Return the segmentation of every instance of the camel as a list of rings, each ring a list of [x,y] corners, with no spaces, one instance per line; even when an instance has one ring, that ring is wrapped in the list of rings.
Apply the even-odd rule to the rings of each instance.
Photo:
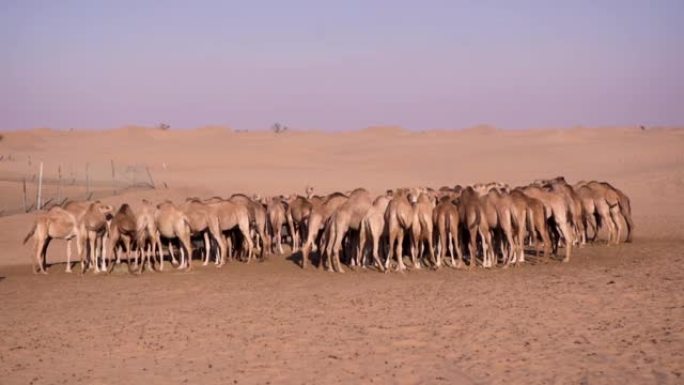
[[[312,205],[309,199],[297,195],[293,195],[287,200],[286,211],[286,218],[292,239],[292,253],[298,251],[302,243],[302,230],[304,230],[312,209]]]
[[[585,239],[584,234],[585,234],[584,221],[584,207],[581,199],[573,187],[567,183],[564,177],[560,176],[550,180],[541,181],[541,187],[550,186],[552,190],[561,193],[565,198],[570,210],[575,236],[575,245],[582,245]]]
[[[140,263],[138,273],[142,271],[143,265],[146,261],[148,270],[152,270],[151,265],[151,261],[156,253],[158,246],[160,255],[159,260],[162,269],[161,261],[163,258],[160,239],[156,224],[156,214],[157,208],[149,201],[143,199],[141,209],[138,214],[136,220],[136,238],[137,250],[134,256],[134,266]],[[140,254],[140,262],[138,262],[138,254]]]
[[[113,216],[113,210],[112,206],[96,201],[92,202],[84,201],[72,201],[67,203],[62,207],[75,216],[80,229],[83,233],[81,240],[89,246],[87,250],[90,257],[89,262],[94,268],[94,273],[107,272],[106,261],[106,238],[110,221]],[[82,274],[87,267],[86,261],[82,260]],[[98,249],[101,250],[100,263],[98,263],[97,254]],[[71,271],[70,261],[68,259],[67,266],[67,273]]]
[[[267,214],[266,209],[263,204],[250,198],[243,194],[234,194],[227,200],[234,203],[242,205],[248,209],[250,225],[260,240],[257,239],[253,244],[259,247],[260,251],[259,258],[264,259],[265,251],[270,249],[270,239],[266,236]]]
[[[515,242],[513,238],[513,204],[509,196],[499,193],[496,183],[486,185],[475,185],[474,188],[480,197],[483,216],[480,218],[486,222],[490,232],[498,231],[504,236],[506,245],[504,245],[504,239],[499,239],[500,250],[505,265],[508,265],[511,259],[511,252],[515,247]],[[495,267],[498,262],[492,246],[489,253],[483,253],[483,267]]]
[[[110,254],[117,257],[115,263],[110,263],[108,272],[111,272],[116,264],[120,264],[121,259],[118,247],[121,242],[126,253],[129,269],[130,271],[130,266],[131,250],[132,244],[136,239],[137,223],[137,219],[131,207],[126,203],[124,203],[115,214],[111,221],[109,234],[110,250]]]
[[[229,200],[217,200],[208,204],[213,209],[218,221],[219,229],[222,234],[226,232],[237,228],[244,240],[244,244],[246,248],[247,256],[247,262],[250,263],[253,252],[253,243],[250,234],[250,221],[249,210],[246,205],[236,203]],[[219,266],[223,266],[226,263],[227,257],[232,258],[231,254],[227,249],[231,248],[229,243],[227,247],[221,250],[221,254]]]
[[[347,195],[337,192],[331,194],[324,198],[320,197],[312,196],[309,200],[312,206],[307,225],[307,238],[301,250],[302,254],[302,268],[306,268],[309,256],[318,237],[322,226],[326,223],[334,211],[348,199]],[[322,267],[321,263],[318,267]]]
[[[536,242],[534,242],[535,246],[535,252],[537,257],[541,256],[541,247],[543,244],[543,255],[547,257],[550,255],[551,243],[548,231],[547,222],[548,217],[543,203],[538,199],[529,196],[519,189],[514,189],[509,193],[514,201],[523,201],[527,211],[527,215],[528,231]],[[520,240],[520,233],[518,233],[518,241],[520,245],[524,245],[524,240]],[[541,238],[541,242],[537,241]]]
[[[25,245],[32,236],[34,239],[34,260],[32,264],[32,269],[34,273],[48,274],[45,268],[46,262],[46,253],[48,245],[52,238],[63,239],[67,241],[67,272],[71,271],[70,265],[71,253],[71,240],[75,238],[76,242],[78,255],[83,265],[82,250],[83,243],[81,238],[83,234],[79,229],[78,221],[74,214],[59,207],[54,207],[44,213],[41,213],[36,219],[32,228],[23,241]]]
[[[609,206],[610,215],[617,230],[617,233],[614,239],[615,244],[619,243],[623,229],[621,218],[624,220],[627,227],[626,237],[625,242],[631,242],[634,225],[631,213],[631,202],[628,196],[618,189],[606,182],[591,181],[585,184],[589,188],[600,194]]]
[[[182,204],[180,208],[187,217],[191,235],[203,235],[205,250],[203,265],[205,266],[209,264],[211,253],[211,244],[209,236],[211,235],[218,245],[218,254],[216,260],[217,266],[220,262],[220,258],[226,248],[226,242],[219,228],[219,222],[214,210],[208,204],[204,203],[198,199],[188,199]]]
[[[279,254],[284,254],[282,246],[282,229],[287,217],[287,203],[280,197],[273,197],[267,200],[267,206],[266,208],[269,226],[275,239],[275,247]],[[271,244],[271,248],[270,252],[273,252],[274,242],[268,242]],[[294,235],[292,235],[292,236],[294,240]]]
[[[329,238],[327,240],[327,246],[325,254],[329,257],[327,267],[328,271],[336,270],[341,273],[345,273],[341,265],[339,256],[341,249],[343,240],[348,231],[353,230],[359,230],[361,225],[361,221],[372,205],[372,199],[370,193],[366,190],[362,188],[357,188],[350,193],[347,200],[338,207],[331,216],[327,226],[330,226]]]
[[[436,193],[430,189],[421,189],[414,207],[414,221],[411,227],[413,244],[416,251],[411,254],[417,257],[412,261],[414,269],[420,269],[424,251],[423,245],[426,246],[430,259],[430,263],[436,268],[440,267],[437,262],[434,250],[433,241],[434,228],[433,213],[435,205],[435,198]]]
[[[189,221],[186,214],[172,202],[166,201],[157,205],[157,209],[155,213],[155,224],[159,235],[169,239],[177,238],[181,244],[181,259],[179,268],[186,268],[188,271],[192,269],[192,245],[190,239],[191,230]],[[159,270],[162,271],[164,264],[163,256],[161,254]],[[159,246],[161,252],[161,244]]]
[[[458,202],[453,200],[451,194],[445,194],[439,201],[433,212],[433,221],[437,229],[437,237],[438,249],[436,267],[439,268],[446,257],[447,248],[451,258],[451,267],[456,268],[461,268],[463,261],[463,254],[460,245],[460,238],[459,234],[460,220]],[[454,258],[454,248],[458,258],[458,264]]]
[[[359,243],[360,253],[357,254],[357,266],[366,267],[365,254],[366,244],[368,237],[372,244],[372,255],[374,263],[379,270],[384,272],[384,267],[379,257],[379,247],[381,239],[386,237],[385,227],[385,220],[384,215],[391,198],[387,195],[380,195],[375,199],[363,218],[361,222],[359,237]]]
[[[544,204],[548,217],[553,219],[555,223],[555,229],[565,241],[566,247],[563,262],[569,262],[572,248],[574,231],[573,230],[571,205],[563,194],[557,191],[549,191],[538,186],[534,185],[530,185],[521,188],[522,192],[531,197],[538,199]],[[557,251],[557,242],[554,248]]]
[[[405,271],[406,267],[403,261],[403,240],[406,232],[411,230],[414,224],[416,215],[415,206],[418,200],[419,192],[415,189],[408,189],[402,188],[394,192],[385,212],[385,225],[389,240],[389,249],[387,258],[385,264],[385,271],[389,271],[390,265],[395,253],[395,243],[396,247],[397,271]],[[411,259],[416,267],[416,248],[411,246]],[[416,241],[412,240],[412,244]]]
[[[470,186],[462,189],[459,201],[459,219],[463,229],[467,230],[469,241],[468,246],[470,258],[469,265],[469,269],[474,269],[477,265],[477,235],[480,235],[483,253],[483,266],[488,252],[492,247],[491,235],[488,222],[484,217],[484,211],[483,204],[477,192]]]

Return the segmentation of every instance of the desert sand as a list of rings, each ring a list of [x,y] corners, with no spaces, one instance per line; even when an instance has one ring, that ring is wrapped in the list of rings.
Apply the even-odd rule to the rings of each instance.
[[[469,130],[410,132],[398,128],[379,127],[353,132],[234,132],[221,126],[181,131],[128,127],[101,131],[59,131],[44,129],[3,133],[0,148],[0,370],[1,384],[218,383],[252,384],[306,383],[487,384],[682,384],[684,380],[684,129],[592,128],[505,131],[482,127]],[[323,193],[363,186],[376,193],[400,186],[426,185],[434,187],[496,180],[515,185],[562,174],[571,182],[594,179],[610,181],[630,196],[636,226],[634,243],[608,246],[601,242],[577,249],[570,264],[531,262],[520,268],[468,271],[443,270],[385,274],[369,271],[332,274],[314,269],[300,270],[295,257],[271,255],[265,262],[252,264],[232,263],[221,269],[199,266],[191,272],[169,271],[132,276],[119,267],[111,276],[64,274],[64,241],[52,241],[48,252],[49,276],[31,275],[30,260],[31,245],[21,245],[36,213],[22,213],[24,178],[31,202],[35,199],[35,175],[42,160],[46,179],[56,180],[58,166],[69,178],[84,180],[84,166],[88,163],[90,191],[108,203],[139,205],[141,198],[180,200],[188,196],[226,196],[236,192],[270,194],[303,193],[306,184]],[[156,189],[112,187],[110,164],[148,169]],[[82,199],[86,194],[82,184],[64,186],[60,196]],[[54,184],[45,186],[46,200],[59,194]]]

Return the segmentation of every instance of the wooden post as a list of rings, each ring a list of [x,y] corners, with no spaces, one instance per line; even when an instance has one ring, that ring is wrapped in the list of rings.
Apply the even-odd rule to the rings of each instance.
[[[37,196],[36,209],[39,210],[41,209],[42,187],[43,169],[43,163],[41,160],[39,170],[38,187]]]
[[[26,183],[26,179],[24,176],[23,181],[23,202],[24,212],[28,212],[27,203],[27,190]]]

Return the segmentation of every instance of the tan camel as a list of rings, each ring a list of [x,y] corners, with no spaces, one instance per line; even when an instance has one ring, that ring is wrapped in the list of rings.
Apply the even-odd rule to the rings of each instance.
[[[83,265],[82,249],[83,243],[81,238],[83,234],[80,230],[76,217],[71,213],[59,207],[53,207],[49,211],[39,214],[34,223],[33,227],[24,239],[24,245],[32,236],[34,239],[34,258],[32,265],[32,269],[34,273],[48,274],[45,269],[46,261],[46,253],[48,245],[51,239],[63,239],[67,241],[67,246],[66,250],[67,258],[67,272],[71,271],[70,265],[71,255],[71,240],[75,238],[79,258]]]
[[[325,254],[328,258],[327,270],[331,271],[335,270],[341,273],[345,273],[341,265],[339,255],[341,251],[343,240],[349,230],[360,230],[361,221],[369,210],[372,204],[372,198],[369,192],[362,188],[357,188],[350,193],[348,199],[338,207],[331,216],[327,226],[330,226],[329,237],[327,240],[327,246]],[[356,255],[361,254],[358,249]]]
[[[246,205],[227,200],[218,200],[208,204],[213,210],[218,219],[219,229],[223,235],[228,231],[236,229],[239,231],[244,240],[243,245],[246,249],[248,264],[251,260],[253,252],[253,242],[250,236],[250,221],[249,210]],[[228,242],[226,248],[222,251],[219,266],[223,266],[227,261],[227,257],[233,259],[230,250],[232,247],[230,242]]]
[[[226,242],[220,230],[218,218],[213,208],[208,204],[203,202],[195,198],[187,200],[179,207],[187,217],[191,235],[202,235],[205,248],[203,265],[205,266],[209,264],[211,253],[211,247],[210,236],[215,240],[218,245],[218,251],[215,264],[220,264],[220,256],[223,255],[226,248]]]
[[[136,220],[136,239],[137,249],[134,255],[134,266],[139,266],[138,273],[141,273],[146,262],[148,270],[153,271],[151,263],[158,250],[159,254],[158,260],[160,269],[164,268],[161,264],[164,257],[159,232],[156,223],[156,219],[157,207],[146,199],[142,199],[141,209],[138,213]],[[176,260],[173,264],[178,264]],[[140,261],[137,260],[140,256]]]
[[[499,241],[500,250],[505,266],[511,261],[511,252],[515,247],[515,243],[513,237],[513,204],[509,196],[500,194],[496,184],[491,183],[487,185],[475,185],[474,188],[480,196],[483,216],[480,218],[486,221],[491,237],[494,232],[498,231],[504,236]],[[489,253],[483,253],[483,267],[493,267],[497,265],[498,259],[492,246]]]
[[[395,252],[396,246],[396,253],[397,271],[405,271],[406,267],[403,261],[403,241],[406,233],[410,231],[415,221],[416,214],[415,205],[418,200],[419,192],[415,189],[411,189],[401,188],[394,192],[385,212],[385,220],[386,230],[388,234],[389,242],[388,256],[385,262],[385,271],[389,271]],[[416,265],[416,255],[415,240],[411,240],[412,245],[411,250],[411,259]]]
[[[416,257],[412,261],[414,269],[421,269],[422,262],[425,248],[427,249],[430,258],[430,262],[434,268],[439,268],[435,254],[433,242],[434,228],[433,213],[435,205],[435,201],[436,191],[429,189],[419,189],[419,194],[416,202],[414,206],[414,221],[411,227],[412,237],[413,243],[412,247],[416,249],[411,255]]]
[[[513,189],[510,194],[514,201],[524,201],[527,212],[527,230],[534,241],[536,257],[542,257],[541,248],[543,245],[543,256],[547,257],[550,255],[551,243],[548,231],[547,222],[548,217],[544,205],[540,200],[529,196],[519,189]],[[520,240],[520,233],[518,233],[518,241],[520,245],[524,245],[524,239]]]
[[[88,248],[83,247],[87,253],[86,258],[82,259],[82,273],[86,271],[88,261],[93,267],[95,273],[103,272],[107,272],[106,261],[106,251],[107,235],[109,223],[113,216],[113,210],[112,206],[97,201],[93,202],[83,201],[72,201],[67,203],[62,207],[75,216],[79,227],[79,231],[82,231],[82,241],[87,242]],[[70,261],[67,261],[67,272],[71,271]],[[97,251],[101,250],[100,260],[98,264]]]
[[[303,238],[302,231],[304,230],[312,209],[312,205],[308,198],[305,198],[297,195],[293,195],[288,199],[286,209],[286,217],[292,240],[292,253],[298,251],[301,246]]]
[[[609,207],[610,215],[614,224],[617,229],[616,234],[612,241],[616,244],[619,243],[623,230],[622,219],[627,227],[626,242],[631,242],[634,225],[631,213],[631,202],[628,196],[618,189],[606,182],[591,181],[585,185],[602,196],[605,200]]]
[[[311,252],[322,228],[334,211],[348,199],[347,195],[337,192],[331,194],[324,198],[313,196],[309,200],[312,206],[307,225],[307,237],[302,249],[302,268],[306,268],[309,258]],[[318,265],[322,268],[322,263]],[[322,253],[322,248],[320,248]]]
[[[181,244],[181,257],[179,269],[186,268],[188,271],[192,269],[192,245],[190,239],[191,230],[188,218],[185,213],[172,202],[166,201],[157,205],[157,209],[155,213],[155,224],[159,235],[169,239],[177,238]],[[161,254],[159,270],[163,270],[164,263],[163,256]],[[161,250],[161,243],[158,248]]]
[[[565,249],[565,256],[562,262],[569,262],[572,249],[574,230],[573,232],[571,205],[563,194],[556,191],[549,191],[538,186],[534,185],[530,185],[521,188],[522,192],[529,196],[540,200],[544,204],[548,217],[553,217],[556,229],[560,236],[565,239],[566,248]],[[558,241],[554,246],[554,250],[557,250]]]
[[[435,208],[433,212],[433,221],[437,229],[437,237],[438,249],[436,267],[440,267],[444,258],[445,260],[447,250],[449,251],[451,259],[451,267],[456,268],[461,268],[463,263],[463,254],[460,245],[459,229],[460,223],[459,209],[457,205],[458,200],[454,201],[451,193],[442,196]],[[454,256],[454,249],[458,258],[458,263],[456,263]]]
[[[268,223],[272,233],[275,238],[275,248],[279,254],[284,254],[282,246],[282,230],[283,226],[286,222],[287,214],[287,204],[282,197],[273,197],[267,200],[267,207],[266,207],[268,219]],[[270,252],[273,252],[274,242],[270,242],[271,246]],[[294,236],[292,233],[291,235],[294,240]]]
[[[227,200],[237,204],[242,205],[248,209],[250,225],[250,228],[255,231],[258,239],[254,239],[253,244],[259,247],[259,257],[263,260],[266,250],[270,250],[270,239],[266,234],[267,216],[266,207],[259,202],[254,200],[243,194],[234,194]]]
[[[111,272],[116,264],[120,264],[121,260],[121,254],[119,250],[119,243],[122,243],[126,254],[129,269],[130,271],[132,244],[136,239],[137,221],[136,215],[128,204],[124,203],[115,214],[111,221],[109,234],[110,254],[116,257],[115,263],[110,262],[108,273]]]
[[[368,239],[372,244],[372,257],[375,265],[381,271],[385,270],[379,256],[379,248],[381,240],[387,236],[384,215],[391,198],[387,195],[380,195],[373,201],[372,205],[366,213],[362,220],[359,235],[359,241],[360,253],[357,254],[357,264],[362,267],[366,267],[365,251]]]
[[[477,192],[470,186],[462,189],[459,201],[459,219],[462,226],[468,233],[469,242],[468,246],[470,258],[469,265],[469,269],[477,268],[477,236],[480,235],[483,259],[483,267],[486,257],[492,248],[491,233],[484,212],[483,204]]]

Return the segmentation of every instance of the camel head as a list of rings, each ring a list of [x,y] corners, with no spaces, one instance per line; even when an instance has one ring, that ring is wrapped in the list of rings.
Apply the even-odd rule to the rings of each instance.
[[[313,196],[314,191],[314,187],[312,186],[307,185],[305,188],[305,192],[307,199],[311,199]]]
[[[111,205],[105,204],[99,201],[96,201],[90,204],[89,211],[91,212],[99,214],[105,217],[106,220],[109,221],[113,218],[113,214],[114,210]]]
[[[420,189],[416,188],[410,188],[408,192],[407,197],[408,201],[413,205],[415,205],[418,201],[418,199],[421,194]]]

